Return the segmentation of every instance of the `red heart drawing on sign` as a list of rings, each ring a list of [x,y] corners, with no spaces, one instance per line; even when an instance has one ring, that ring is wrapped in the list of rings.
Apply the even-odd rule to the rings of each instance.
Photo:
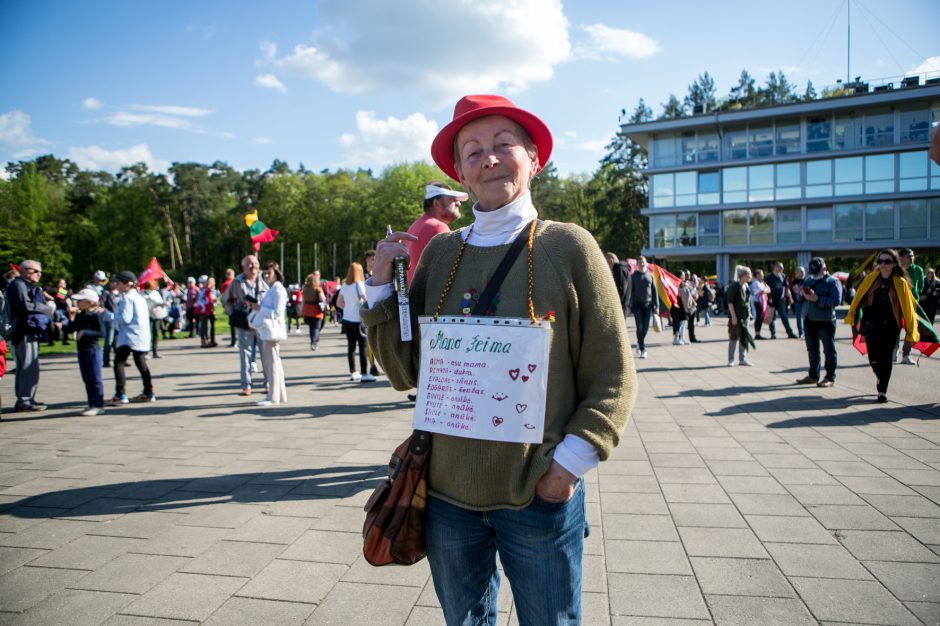
[[[526,367],[528,367],[528,371],[531,373],[534,372],[537,367],[537,365],[535,364],[530,364]]]
[[[517,412],[517,413],[521,413],[525,411],[527,408],[527,404],[523,404],[519,403],[514,406]]]
[[[508,371],[510,377],[514,382],[518,378],[520,373],[520,369],[516,368]]]
[[[526,382],[529,380],[529,376],[523,375],[521,378],[522,382]]]
[[[498,427],[504,421],[503,418],[497,416],[493,416],[492,418],[492,422],[495,427]]]

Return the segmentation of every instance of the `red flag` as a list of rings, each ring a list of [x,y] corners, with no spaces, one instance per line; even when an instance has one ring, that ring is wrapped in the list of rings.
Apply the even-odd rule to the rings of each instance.
[[[171,284],[172,281],[166,274],[155,257],[154,256],[147,267],[141,274],[138,279],[138,284],[143,285],[152,280],[164,280],[167,284]]]

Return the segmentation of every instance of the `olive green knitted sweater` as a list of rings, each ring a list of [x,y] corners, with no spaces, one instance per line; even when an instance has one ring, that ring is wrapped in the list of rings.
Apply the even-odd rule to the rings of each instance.
[[[541,445],[487,441],[434,434],[428,478],[430,494],[468,509],[523,508],[532,501],[536,482],[549,467],[555,447],[569,432],[592,444],[604,461],[619,441],[635,399],[637,381],[616,288],[603,255],[590,233],[576,225],[546,221],[538,224],[533,247],[534,307],[537,318],[554,312],[550,348],[544,438]],[[417,386],[419,333],[417,319],[412,320],[416,339],[409,343],[400,342],[397,301],[394,296],[361,311],[374,351],[396,390],[406,390]],[[423,252],[410,291],[412,316],[433,315],[462,241],[459,231],[437,235]],[[473,288],[480,293],[511,244],[489,247],[467,246],[453,285],[443,305],[442,315],[460,315],[462,296]],[[526,249],[522,251],[503,283],[495,316],[528,318]]]

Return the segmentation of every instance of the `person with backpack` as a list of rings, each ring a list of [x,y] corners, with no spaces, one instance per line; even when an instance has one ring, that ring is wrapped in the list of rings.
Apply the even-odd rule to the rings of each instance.
[[[39,351],[39,340],[47,332],[55,307],[52,297],[47,295],[38,284],[42,276],[42,268],[39,262],[32,260],[24,260],[20,265],[19,275],[15,278],[7,289],[4,306],[10,326],[6,338],[13,346],[16,363],[15,391],[17,398],[14,410],[18,412],[23,411],[42,411],[47,408],[45,404],[36,400],[40,374]]]

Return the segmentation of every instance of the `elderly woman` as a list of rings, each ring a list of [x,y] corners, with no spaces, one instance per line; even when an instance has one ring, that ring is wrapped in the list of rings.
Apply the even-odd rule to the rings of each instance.
[[[466,188],[474,198],[472,226],[434,237],[422,253],[409,292],[414,331],[416,315],[462,316],[470,312],[466,296],[483,290],[512,243],[520,236],[528,243],[510,269],[488,313],[524,319],[553,319],[547,351],[547,386],[542,441],[532,444],[434,434],[428,475],[429,494],[425,523],[427,551],[435,588],[448,624],[495,624],[498,586],[497,551],[510,582],[521,624],[579,624],[583,541],[588,529],[585,515],[583,474],[607,458],[618,442],[635,399],[636,379],[618,296],[604,257],[590,233],[575,225],[540,221],[528,189],[533,178],[548,160],[552,146],[551,132],[539,118],[497,95],[466,96],[457,103],[452,121],[442,129],[431,146],[436,165]],[[397,302],[392,294],[393,258],[408,256],[407,242],[415,238],[397,231],[378,243],[374,273],[367,286],[369,305],[362,313],[372,344],[392,384],[401,391],[416,386],[422,358],[419,335],[411,342],[401,342]]]
[[[735,348],[737,347],[740,365],[745,366],[753,365],[747,358],[748,347],[754,345],[748,329],[748,320],[750,316],[749,297],[749,288],[752,278],[751,268],[744,266],[737,266],[735,270],[736,281],[732,283],[728,288],[726,297],[729,316],[728,332],[729,336],[728,351],[728,366],[732,368],[735,364],[734,358]]]

